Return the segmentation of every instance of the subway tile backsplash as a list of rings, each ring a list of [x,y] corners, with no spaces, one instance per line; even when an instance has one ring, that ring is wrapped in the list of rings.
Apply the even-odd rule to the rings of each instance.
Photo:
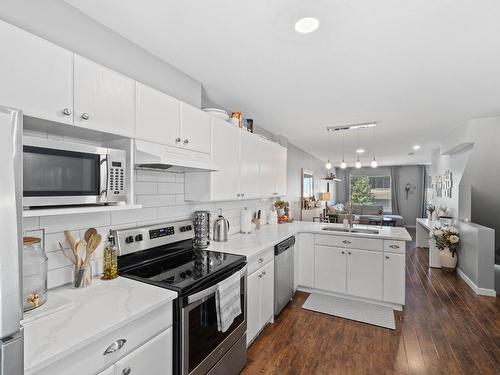
[[[96,275],[102,273],[102,257],[105,241],[110,229],[117,229],[158,223],[189,218],[195,210],[206,210],[211,211],[213,220],[217,217],[219,208],[223,208],[223,213],[230,223],[230,234],[240,232],[240,212],[245,206],[254,211],[261,209],[263,217],[267,217],[272,204],[272,199],[242,200],[210,203],[193,203],[184,201],[184,175],[180,173],[171,173],[147,171],[135,171],[135,195],[136,203],[144,205],[142,209],[120,211],[24,218],[23,223],[25,231],[41,229],[45,229],[45,248],[48,258],[48,283],[49,289],[72,282],[72,265],[59,246],[60,242],[69,256],[71,252],[65,239],[64,230],[70,230],[76,238],[82,238],[85,230],[94,226],[103,237],[103,242],[96,251],[93,258],[93,268]]]

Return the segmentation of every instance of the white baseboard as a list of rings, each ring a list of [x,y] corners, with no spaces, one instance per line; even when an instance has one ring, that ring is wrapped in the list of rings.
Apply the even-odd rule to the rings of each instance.
[[[467,284],[476,294],[484,296],[496,297],[496,291],[492,289],[482,288],[478,287],[461,269],[457,268],[457,272],[458,274]]]

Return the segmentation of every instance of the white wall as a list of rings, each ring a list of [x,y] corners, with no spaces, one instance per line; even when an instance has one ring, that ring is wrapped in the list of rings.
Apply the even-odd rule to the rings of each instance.
[[[0,18],[10,23],[74,52],[97,62],[179,99],[199,107],[201,103],[201,83],[163,61],[85,15],[61,0],[3,0],[0,4]]]

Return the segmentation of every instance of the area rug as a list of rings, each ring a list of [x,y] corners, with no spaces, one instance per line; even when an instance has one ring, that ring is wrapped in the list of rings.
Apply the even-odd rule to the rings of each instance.
[[[313,293],[312,292],[301,308],[313,311],[370,324],[394,330],[396,328],[393,309],[384,306],[343,298]]]

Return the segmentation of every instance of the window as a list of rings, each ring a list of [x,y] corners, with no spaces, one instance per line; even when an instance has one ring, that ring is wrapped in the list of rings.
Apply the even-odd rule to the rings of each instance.
[[[390,176],[350,176],[350,201],[355,204],[367,205],[369,204],[382,205],[384,212],[392,212],[391,197],[391,181]]]

